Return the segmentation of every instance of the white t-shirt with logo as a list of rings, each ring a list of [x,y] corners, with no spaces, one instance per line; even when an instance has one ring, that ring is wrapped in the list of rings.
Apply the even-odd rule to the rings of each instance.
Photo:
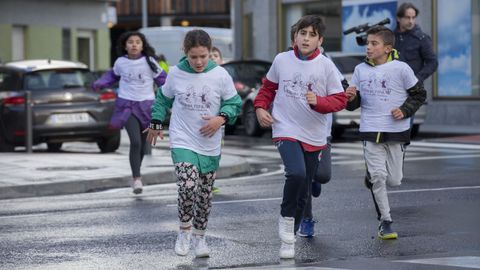
[[[202,116],[218,116],[220,109],[222,100],[227,100],[233,97],[237,94],[232,78],[223,67],[218,66],[205,73],[189,73],[182,70],[175,66],[170,69],[165,83],[162,87],[162,94],[168,98],[174,98],[169,128],[170,144],[172,148],[181,148],[188,149],[200,154],[208,156],[218,156],[221,152],[221,145],[222,133],[220,128],[212,137],[203,136],[200,132],[200,129],[207,124],[208,120],[203,120]]]
[[[120,76],[118,95],[121,98],[136,101],[151,100],[155,99],[154,88],[154,79],[163,71],[153,57],[150,57],[151,62],[156,65],[158,69],[156,73],[153,72],[147,62],[145,56],[135,59],[130,59],[126,57],[119,57],[115,62],[113,68],[114,75]]]
[[[374,67],[364,63],[357,65],[354,71],[351,82],[351,86],[356,86],[361,95],[361,107],[360,132],[402,132],[410,128],[410,118],[399,120],[395,120],[391,112],[395,108],[400,107],[408,97],[407,89],[412,88],[418,81],[414,74],[412,69],[404,62],[394,60]]]
[[[281,53],[276,56],[269,71],[266,76],[268,80],[278,84],[278,89],[273,104],[272,114],[274,121],[272,128],[272,138],[289,137],[315,146],[322,146],[326,144],[326,138],[329,134],[331,124],[328,123],[328,114],[322,114],[313,110],[307,102],[305,96],[308,91],[312,91],[318,96],[326,96],[343,92],[341,81],[336,68],[332,61],[327,58],[323,55],[319,55],[311,60],[305,61],[298,59],[295,55],[293,50]]]

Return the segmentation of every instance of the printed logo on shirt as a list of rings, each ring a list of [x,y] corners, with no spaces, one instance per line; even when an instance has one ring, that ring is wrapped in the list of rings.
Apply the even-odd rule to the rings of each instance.
[[[145,79],[142,74],[143,73],[130,73],[130,72],[126,74],[121,76],[123,80],[127,83],[134,83],[143,84],[145,83]]]
[[[307,91],[312,91],[317,95],[320,93],[317,89],[316,85],[318,85],[318,79],[312,74],[307,81],[302,78],[302,74],[297,72],[298,73],[294,73],[292,80],[284,80],[284,91],[286,96],[291,98],[305,100],[306,103],[305,95],[306,95]]]
[[[391,95],[392,90],[389,84],[390,80],[388,74],[384,73],[380,74],[373,72],[368,75],[368,79],[360,81],[361,91],[362,95],[366,95],[375,96],[379,98],[384,101],[388,101],[388,97]]]
[[[211,93],[211,88],[205,85],[199,90],[201,91],[197,91],[194,85],[188,85],[185,92],[178,96],[179,104],[186,110],[201,112],[204,112],[209,110],[212,104],[209,100],[209,93]]]

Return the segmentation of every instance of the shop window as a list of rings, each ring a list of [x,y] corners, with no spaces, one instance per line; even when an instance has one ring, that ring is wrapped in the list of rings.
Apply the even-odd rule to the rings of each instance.
[[[479,2],[470,0],[459,0],[455,1],[437,0],[436,17],[437,52],[439,64],[437,72],[437,86],[433,97],[440,98],[463,98],[480,97],[479,88],[479,46],[480,27],[478,22],[479,20]],[[478,59],[474,62],[472,59]]]

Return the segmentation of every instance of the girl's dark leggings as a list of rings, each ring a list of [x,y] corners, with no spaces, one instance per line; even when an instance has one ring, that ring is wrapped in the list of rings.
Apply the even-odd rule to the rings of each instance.
[[[146,144],[147,144],[146,139],[147,134],[142,133],[141,125],[138,119],[132,114],[127,121],[125,127],[129,137],[130,143],[129,160],[133,177],[141,177],[140,169],[143,158],[144,157]]]

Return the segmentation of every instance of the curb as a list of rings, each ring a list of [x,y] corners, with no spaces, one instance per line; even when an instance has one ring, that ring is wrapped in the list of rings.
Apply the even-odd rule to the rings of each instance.
[[[129,187],[130,175],[126,176],[89,180],[82,180],[63,182],[36,184],[0,187],[0,200],[22,198],[44,196],[62,195],[84,193],[116,188]],[[175,175],[173,170],[165,171],[151,173],[142,174],[142,180],[145,185],[149,185],[169,183],[176,183]],[[217,171],[217,178],[226,178],[249,172],[250,170],[250,164],[244,160],[242,162],[232,165],[221,166]]]

